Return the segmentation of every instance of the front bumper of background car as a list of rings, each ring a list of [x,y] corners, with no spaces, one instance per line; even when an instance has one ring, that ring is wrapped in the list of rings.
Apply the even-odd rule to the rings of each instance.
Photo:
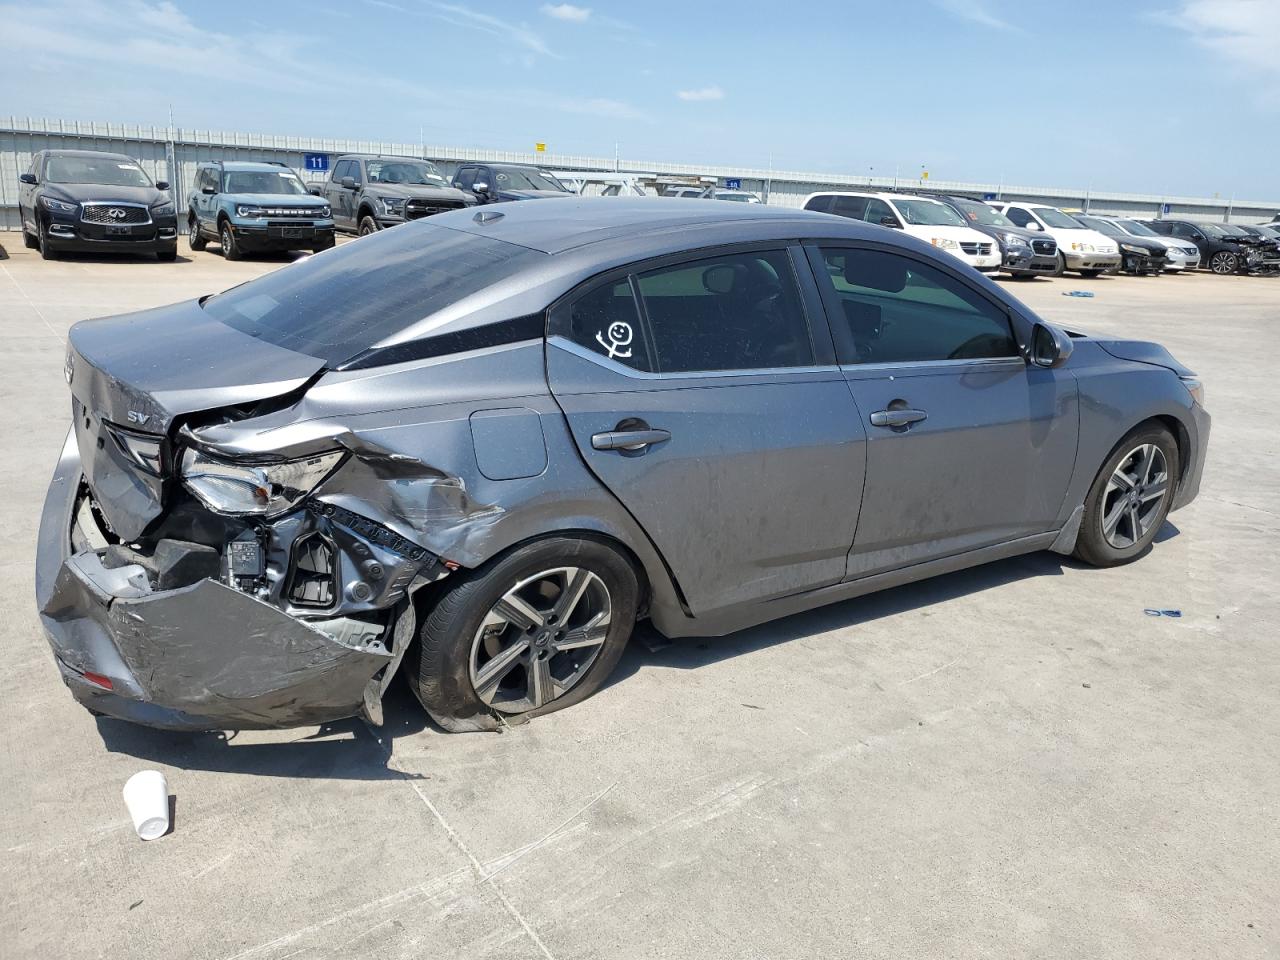
[[[177,215],[157,216],[150,212],[146,223],[126,224],[92,223],[81,219],[79,212],[73,214],[45,210],[40,213],[45,225],[45,240],[53,250],[71,252],[94,252],[163,253],[177,250]]]
[[[220,559],[212,548],[168,540],[175,562],[160,564],[160,550],[144,557],[125,545],[103,549],[86,546],[82,523],[93,508],[73,430],[64,447],[43,508],[37,551],[36,594],[41,619],[61,674],[76,699],[92,712],[157,727],[196,730],[291,726],[324,722],[361,713],[380,721],[380,698],[413,629],[412,606],[401,601],[412,576],[436,562],[426,551],[408,549],[388,531],[340,509],[321,503],[279,521],[287,536],[302,528],[327,537],[343,557],[380,567],[386,583],[377,596],[395,599],[386,610],[314,620],[238,586],[230,548]],[[395,550],[415,555],[398,563]]]
[[[333,219],[300,219],[296,222],[284,220],[243,219],[233,218],[230,222],[237,240],[244,249],[255,251],[279,251],[305,248],[330,246],[334,243],[335,227]]]
[[[1119,253],[1102,254],[1089,252],[1074,251],[1059,244],[1059,251],[1065,259],[1067,270],[1098,270],[1102,271],[1115,269],[1121,266],[1121,257]]]

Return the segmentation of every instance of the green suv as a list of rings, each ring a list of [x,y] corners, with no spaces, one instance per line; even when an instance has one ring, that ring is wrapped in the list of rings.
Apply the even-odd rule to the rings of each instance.
[[[229,260],[239,260],[245,253],[307,249],[317,252],[334,246],[334,223],[329,203],[310,194],[299,176],[283,164],[240,161],[210,161],[198,165],[193,189],[188,200],[187,228],[190,246],[193,251],[203,250],[210,239],[219,243],[224,257]]]

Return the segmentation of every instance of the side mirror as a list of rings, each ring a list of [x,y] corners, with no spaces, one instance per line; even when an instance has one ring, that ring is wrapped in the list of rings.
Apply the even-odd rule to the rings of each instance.
[[[1060,367],[1066,363],[1073,351],[1073,345],[1070,338],[1059,328],[1043,323],[1037,323],[1033,329],[1030,348],[1030,361],[1037,366],[1049,369]]]
[[[340,182],[342,187],[346,189],[352,190],[356,189],[356,183],[353,177],[349,176],[344,176]]]
[[[201,188],[201,193],[205,195],[216,195],[217,191],[216,187],[210,185],[206,185]]]
[[[34,185],[38,183],[36,176],[31,173],[22,173],[19,178],[20,182],[25,184]]]
[[[309,185],[308,190],[309,194],[314,196],[321,197],[323,196],[323,192],[322,187],[315,185]]]
[[[478,194],[487,194],[489,191],[489,184],[486,182],[480,181],[473,183],[471,190],[475,193]]]
[[[1033,220],[1029,220],[1026,224],[1024,228],[1029,230],[1036,231],[1040,231],[1043,229],[1039,223]]]
[[[892,216],[887,215],[880,218],[879,223],[884,226],[897,229],[901,229],[901,226],[897,220],[897,219]]]
[[[161,180],[156,182],[156,189],[162,191],[166,191],[170,189],[170,182]]]

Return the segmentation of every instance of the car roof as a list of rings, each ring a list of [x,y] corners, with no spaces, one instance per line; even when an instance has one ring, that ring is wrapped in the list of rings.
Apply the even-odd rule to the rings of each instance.
[[[261,161],[202,161],[200,167],[217,167],[225,171],[278,171],[291,169],[280,164]]]
[[[638,241],[675,231],[695,231],[724,235],[707,242],[734,242],[738,229],[751,224],[775,224],[780,237],[794,227],[796,237],[805,234],[805,224],[822,226],[833,220],[852,222],[809,211],[756,204],[735,205],[713,200],[691,200],[668,198],[585,198],[569,197],[502,204],[499,209],[453,211],[430,218],[437,225],[513,243],[553,255],[582,246],[623,240]]]
[[[404,155],[369,154],[353,153],[340,155],[337,159],[340,160],[352,159],[371,160],[379,159],[384,160],[401,160],[423,162],[433,162],[424,158]]]
[[[899,199],[924,200],[939,203],[944,202],[934,196],[915,194],[903,191],[818,191],[809,195],[806,200],[821,196],[834,196],[875,198],[890,201]]]
[[[127,160],[131,162],[137,162],[133,157],[120,153],[101,151],[65,149],[49,149],[49,150],[40,151],[49,157],[103,157]]]

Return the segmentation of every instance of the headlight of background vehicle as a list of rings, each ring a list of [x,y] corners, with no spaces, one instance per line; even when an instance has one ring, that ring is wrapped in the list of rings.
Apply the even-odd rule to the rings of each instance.
[[[260,218],[265,216],[265,211],[260,206],[240,204],[236,208],[236,212],[238,216],[248,218]]]
[[[150,208],[153,216],[158,217],[166,217],[175,215],[175,205],[171,201],[166,201],[153,206]]]
[[[1023,247],[1028,245],[1026,240],[1022,237],[1014,234],[1003,234],[1003,239],[1006,245],[1010,247]]]
[[[1147,253],[1144,249],[1134,245],[1124,243],[1120,243],[1120,248],[1123,252],[1132,254],[1141,255]]]
[[[70,214],[75,214],[79,209],[78,204],[66,202],[48,197],[41,197],[41,201],[46,208],[54,212]]]
[[[241,464],[213,457],[193,448],[187,448],[182,457],[182,475],[184,484],[206,507],[221,514],[273,516],[291,509],[324,480],[343,458],[344,452],[340,450],[330,451],[295,460],[259,465]]]
[[[1093,253],[1094,249],[1093,245],[1081,242],[1073,242],[1071,246],[1073,250],[1080,252]]]
[[[936,237],[931,239],[931,243],[935,246],[945,250],[952,250],[959,249],[959,244],[954,240],[947,238],[940,238]]]
[[[378,197],[379,201],[383,208],[384,212],[389,215],[402,215],[405,204],[405,198],[400,198]]]
[[[330,205],[325,205],[319,209],[318,214],[319,218],[324,219],[329,219],[332,215],[332,211]]]

